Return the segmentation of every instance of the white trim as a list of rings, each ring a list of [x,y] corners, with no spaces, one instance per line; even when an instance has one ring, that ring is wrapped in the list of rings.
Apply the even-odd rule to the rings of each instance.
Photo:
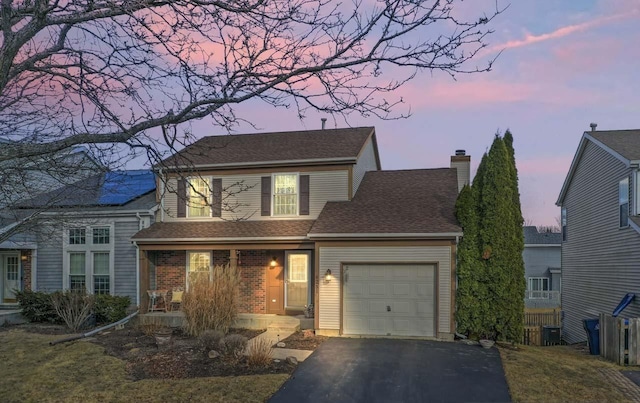
[[[37,248],[35,248],[31,250],[31,290],[33,291],[37,291]]]
[[[206,164],[191,166],[179,166],[171,167],[171,170],[190,169],[196,168],[199,170],[204,170],[210,168],[223,168],[246,167],[261,167],[259,168],[287,165],[285,166],[312,165],[317,164],[317,165],[329,163],[333,164],[344,163],[354,163],[357,161],[357,157],[351,157],[345,158],[342,157],[338,158],[325,158],[311,159],[291,160],[269,161],[246,162],[236,163]]]
[[[308,238],[435,238],[452,237],[463,236],[463,232],[452,232],[448,233],[309,233]]]
[[[284,218],[298,217],[300,208],[300,172],[278,172],[271,174],[271,187],[270,204],[271,217]],[[275,189],[275,177],[279,175],[296,175],[296,210],[295,214],[289,214],[277,215],[274,213],[275,197],[276,196]]]
[[[110,276],[109,291],[110,295],[115,295],[115,220],[107,222],[99,222],[88,224],[90,225],[79,223],[76,225],[67,225],[63,230],[63,277],[62,282],[63,290],[68,290],[70,286],[69,279],[70,264],[69,253],[84,253],[85,257],[85,283],[88,293],[94,293],[94,268],[93,257],[94,253],[109,253],[109,278]],[[109,244],[93,244],[93,228],[101,228],[109,227]],[[69,228],[85,228],[85,244],[69,244]]]
[[[640,226],[634,222],[630,217],[629,219],[629,226],[631,227],[639,233],[640,233]]]

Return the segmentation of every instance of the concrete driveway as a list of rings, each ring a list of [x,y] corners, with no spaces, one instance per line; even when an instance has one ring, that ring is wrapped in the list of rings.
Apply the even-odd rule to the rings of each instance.
[[[510,402],[510,397],[498,351],[494,348],[488,350],[477,346],[468,346],[460,343],[414,340],[332,338],[320,346],[311,356],[301,363],[292,376],[268,402],[273,403],[306,402]]]

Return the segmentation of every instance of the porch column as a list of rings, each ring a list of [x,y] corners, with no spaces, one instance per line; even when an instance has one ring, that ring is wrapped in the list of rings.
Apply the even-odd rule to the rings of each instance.
[[[148,303],[149,303],[147,291],[150,286],[149,261],[146,250],[140,250],[139,259],[139,267],[140,271],[139,280],[140,291],[139,289],[140,299],[140,305],[139,309],[140,313],[146,313],[148,308]]]
[[[238,250],[234,249],[229,250],[230,267],[233,268],[237,268],[237,261],[238,263],[237,255],[237,251]]]

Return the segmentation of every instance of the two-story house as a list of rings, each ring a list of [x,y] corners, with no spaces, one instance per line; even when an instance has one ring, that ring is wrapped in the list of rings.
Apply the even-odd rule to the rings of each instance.
[[[158,168],[160,207],[156,222],[132,237],[140,250],[140,292],[144,297],[147,289],[185,287],[190,271],[208,270],[214,265],[230,263],[242,269],[241,312],[261,314],[298,314],[308,305],[314,305],[316,331],[320,334],[386,335],[452,337],[454,330],[455,260],[456,242],[462,234],[453,212],[459,188],[469,179],[469,156],[452,156],[452,168],[397,171],[381,171],[374,127],[355,128],[205,137],[164,161]]]
[[[561,276],[561,233],[546,231],[541,232],[534,226],[524,226],[524,242],[523,259],[525,267],[525,275],[527,286],[525,297],[525,308],[560,308]]]
[[[639,185],[640,151],[640,130],[624,130],[598,131],[593,123],[591,131],[584,132],[556,203],[561,207],[562,233],[562,307],[565,313],[563,335],[565,340],[571,343],[587,340],[581,320],[596,317],[601,313],[611,313],[626,293],[640,290],[640,189]],[[640,317],[640,304],[637,300],[624,310],[625,316]]]
[[[157,207],[155,187],[156,178],[153,172],[148,170],[99,172],[83,180],[40,195],[14,208],[28,218],[34,211],[39,213],[36,225],[17,235],[31,238],[31,243],[18,245],[19,250],[5,256],[5,266],[16,266],[16,275],[3,277],[5,297],[11,288],[50,292],[58,290],[85,290],[90,293],[129,296],[133,305],[139,305],[138,284],[138,249],[130,242],[133,235],[153,222]]]

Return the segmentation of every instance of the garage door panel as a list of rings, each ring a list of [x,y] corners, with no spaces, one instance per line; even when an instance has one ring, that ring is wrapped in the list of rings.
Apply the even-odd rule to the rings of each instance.
[[[372,335],[425,336],[435,336],[435,265],[389,265],[348,265],[349,276],[343,288],[343,330],[345,334]]]

